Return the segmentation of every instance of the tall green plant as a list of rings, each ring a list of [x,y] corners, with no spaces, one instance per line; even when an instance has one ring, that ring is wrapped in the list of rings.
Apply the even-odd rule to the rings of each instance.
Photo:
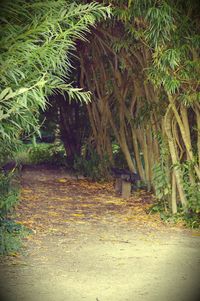
[[[160,98],[163,98],[163,105],[166,109],[166,115],[169,121],[169,116],[173,119],[168,122],[171,124],[173,142],[177,147],[177,155],[181,157],[175,162],[183,161],[185,156],[180,154],[184,152],[190,161],[194,173],[200,180],[200,172],[198,166],[199,161],[196,144],[199,144],[197,136],[194,130],[197,126],[199,113],[199,101],[200,97],[199,90],[199,49],[200,43],[199,26],[199,6],[198,1],[173,1],[167,0],[157,1],[153,0],[139,1],[128,1],[127,5],[125,9],[121,1],[116,1],[116,15],[118,19],[123,21],[125,27],[126,37],[131,36],[138,48],[140,47],[142,55],[146,61],[145,69],[146,79],[152,83]],[[197,120],[194,117],[193,126],[187,123],[191,109],[195,112]],[[176,124],[178,129],[178,134],[174,134]],[[179,147],[182,143],[182,149],[179,154]],[[191,144],[191,137],[193,140]],[[136,53],[136,47],[134,48]]]
[[[74,1],[62,0],[47,0],[43,1],[35,0],[6,0],[1,2],[0,19],[1,26],[0,29],[0,68],[1,72],[0,83],[0,146],[2,149],[5,141],[8,147],[13,145],[13,141],[21,135],[25,133],[38,132],[38,114],[39,109],[44,110],[47,104],[46,96],[58,92],[67,93],[69,100],[75,99],[86,102],[90,101],[90,92],[83,92],[79,87],[73,87],[73,83],[69,83],[69,74],[72,67],[70,57],[73,53],[76,47],[76,39],[85,40],[87,34],[95,23],[103,18],[107,18],[110,14],[110,8],[95,2],[88,4],[79,4]]]
[[[86,40],[86,36],[90,31],[91,27],[95,26],[95,23],[110,16],[110,8],[102,5],[96,2],[85,4],[80,4],[75,1],[65,0],[3,0],[0,6],[0,68],[1,72],[0,81],[0,167],[4,165],[6,161],[13,156],[13,152],[17,146],[21,136],[28,135],[39,132],[39,111],[44,110],[48,104],[47,97],[52,94],[57,93],[64,93],[69,101],[76,99],[76,101],[90,102],[90,92],[86,92],[71,83],[69,76],[72,65],[71,58],[74,54],[77,40]],[[17,198],[10,186],[10,178],[0,174],[0,222],[4,221],[6,214]],[[4,254],[12,250],[15,243],[15,234],[12,229],[8,229],[7,224],[0,223],[0,239],[1,243],[0,252]],[[9,234],[11,230],[11,237]]]
[[[153,182],[155,190],[156,197],[157,197],[159,201],[163,203],[163,208],[164,206],[167,210],[169,197],[171,193],[171,185],[169,177],[169,172],[170,174],[169,167],[169,150],[161,134],[157,134],[157,138],[159,142],[160,152],[160,159],[153,167]]]

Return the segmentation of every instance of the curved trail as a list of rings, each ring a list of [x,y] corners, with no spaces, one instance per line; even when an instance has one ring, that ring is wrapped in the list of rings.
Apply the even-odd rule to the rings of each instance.
[[[146,193],[134,193],[130,198],[125,200],[116,196],[111,183],[99,184],[76,178],[62,171],[43,168],[42,170],[30,168],[24,171],[22,177],[22,190],[21,201],[16,211],[16,219],[23,224],[33,229],[34,234],[28,237],[25,242],[26,247],[22,256],[1,264],[1,292],[5,300],[18,301],[137,301],[151,301],[155,300],[170,301],[184,301],[193,300],[198,293],[199,288],[200,248],[200,237],[191,231],[164,225],[156,215],[150,215],[146,213],[151,201],[151,195]]]

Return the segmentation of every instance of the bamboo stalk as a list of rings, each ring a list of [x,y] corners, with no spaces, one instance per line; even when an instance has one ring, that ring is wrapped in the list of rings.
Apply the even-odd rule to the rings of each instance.
[[[135,130],[132,126],[131,128],[132,136],[132,140],[134,152],[135,157],[138,171],[141,178],[142,179],[144,180],[145,178],[144,174],[144,170],[142,164],[140,153],[138,142],[137,135]]]
[[[172,213],[175,214],[177,213],[177,209],[176,194],[176,177],[174,171],[172,174],[172,188],[171,201],[171,205]]]
[[[187,151],[189,157],[192,162],[194,162],[194,167],[196,174],[200,181],[200,170],[199,168],[195,162],[193,152],[191,148],[191,146],[188,140],[187,134],[185,130],[185,127],[180,117],[175,105],[173,97],[169,94],[168,93],[168,98],[172,109],[176,119],[179,126],[183,141]]]
[[[176,179],[177,186],[179,193],[180,199],[183,207],[185,208],[187,204],[187,201],[185,193],[183,189],[183,181],[180,170],[177,168],[177,164],[178,166],[180,162],[179,162],[176,151],[176,148],[174,144],[174,139],[172,135],[172,133],[171,124],[173,115],[172,114],[172,109],[170,104],[165,115],[164,121],[164,125],[166,136],[167,134],[169,148],[173,166],[174,166],[174,172]]]
[[[195,111],[196,115],[197,123],[197,145],[198,155],[199,169],[200,167],[200,111],[198,107]]]

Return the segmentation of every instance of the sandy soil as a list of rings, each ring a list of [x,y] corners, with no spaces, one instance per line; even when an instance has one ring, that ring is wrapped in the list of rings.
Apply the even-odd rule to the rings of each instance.
[[[53,170],[24,170],[22,182],[22,200],[17,209],[16,218],[19,222],[32,227],[34,234],[28,237],[25,243],[25,248],[21,256],[1,262],[1,279],[0,288],[2,300],[21,301],[143,301],[161,300],[166,301],[182,301],[197,300],[200,295],[199,275],[200,261],[200,233],[163,224],[157,217],[148,215],[146,211],[151,197],[143,193],[142,197],[135,193],[126,201],[115,195],[112,185],[92,183],[82,180],[72,179],[70,175]]]

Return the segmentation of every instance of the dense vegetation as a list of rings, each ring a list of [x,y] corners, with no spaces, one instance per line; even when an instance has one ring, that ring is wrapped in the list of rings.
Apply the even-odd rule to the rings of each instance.
[[[200,172],[199,166],[200,146],[199,125],[200,119],[199,102],[200,98],[199,89],[199,35],[198,28],[199,16],[195,15],[195,3],[174,1],[130,1],[127,5],[122,1],[112,1],[114,8],[115,21],[105,23],[93,31],[88,44],[81,44],[79,51],[81,66],[80,84],[93,92],[93,101],[87,107],[93,135],[99,156],[102,157],[107,154],[111,163],[113,162],[112,140],[118,143],[123,154],[127,165],[131,171],[138,171],[142,179],[146,181],[149,188],[153,187],[159,199],[168,203],[173,213],[177,213],[177,203],[181,203],[182,208],[189,208],[198,213],[200,209],[200,192],[199,188]]]
[[[21,148],[21,140],[39,133],[39,118],[40,110],[44,110],[49,102],[47,97],[54,93],[61,93],[70,99],[86,102],[90,101],[90,93],[81,91],[79,87],[74,86],[70,81],[69,76],[71,65],[71,58],[74,54],[75,46],[77,40],[85,40],[85,36],[96,22],[109,16],[111,10],[97,3],[85,4],[80,4],[70,1],[58,0],[60,1],[27,1],[23,0],[9,1],[1,1],[0,19],[1,25],[0,33],[1,75],[0,84],[1,88],[0,99],[0,166],[4,166],[9,161],[16,156],[15,152]],[[3,245],[1,253],[8,253],[10,248],[6,247],[9,243],[8,235],[10,227],[4,226],[7,220],[7,214],[17,199],[17,194],[10,189],[11,177],[14,170],[6,173],[2,169],[1,178],[0,211],[0,218],[2,225],[0,234],[0,238]]]
[[[16,151],[20,149],[22,141],[38,135],[40,126],[52,135],[59,135],[65,148],[67,159],[62,155],[57,159],[70,162],[72,166],[96,177],[108,174],[110,166],[128,167],[131,172],[138,172],[148,190],[153,190],[164,209],[176,215],[179,207],[186,213],[197,217],[200,211],[200,92],[199,88],[200,62],[199,56],[200,42],[199,23],[200,19],[198,1],[160,0],[99,1],[100,3],[89,1],[76,1],[58,0],[44,1],[6,0],[1,3],[0,17],[1,27],[0,31],[1,75],[0,84],[1,88],[0,99],[0,167],[17,155]],[[11,198],[9,188],[1,201],[1,219],[5,214],[5,200]],[[7,181],[9,187],[8,175],[1,174],[1,181]],[[32,149],[32,155],[37,156],[38,152]]]

